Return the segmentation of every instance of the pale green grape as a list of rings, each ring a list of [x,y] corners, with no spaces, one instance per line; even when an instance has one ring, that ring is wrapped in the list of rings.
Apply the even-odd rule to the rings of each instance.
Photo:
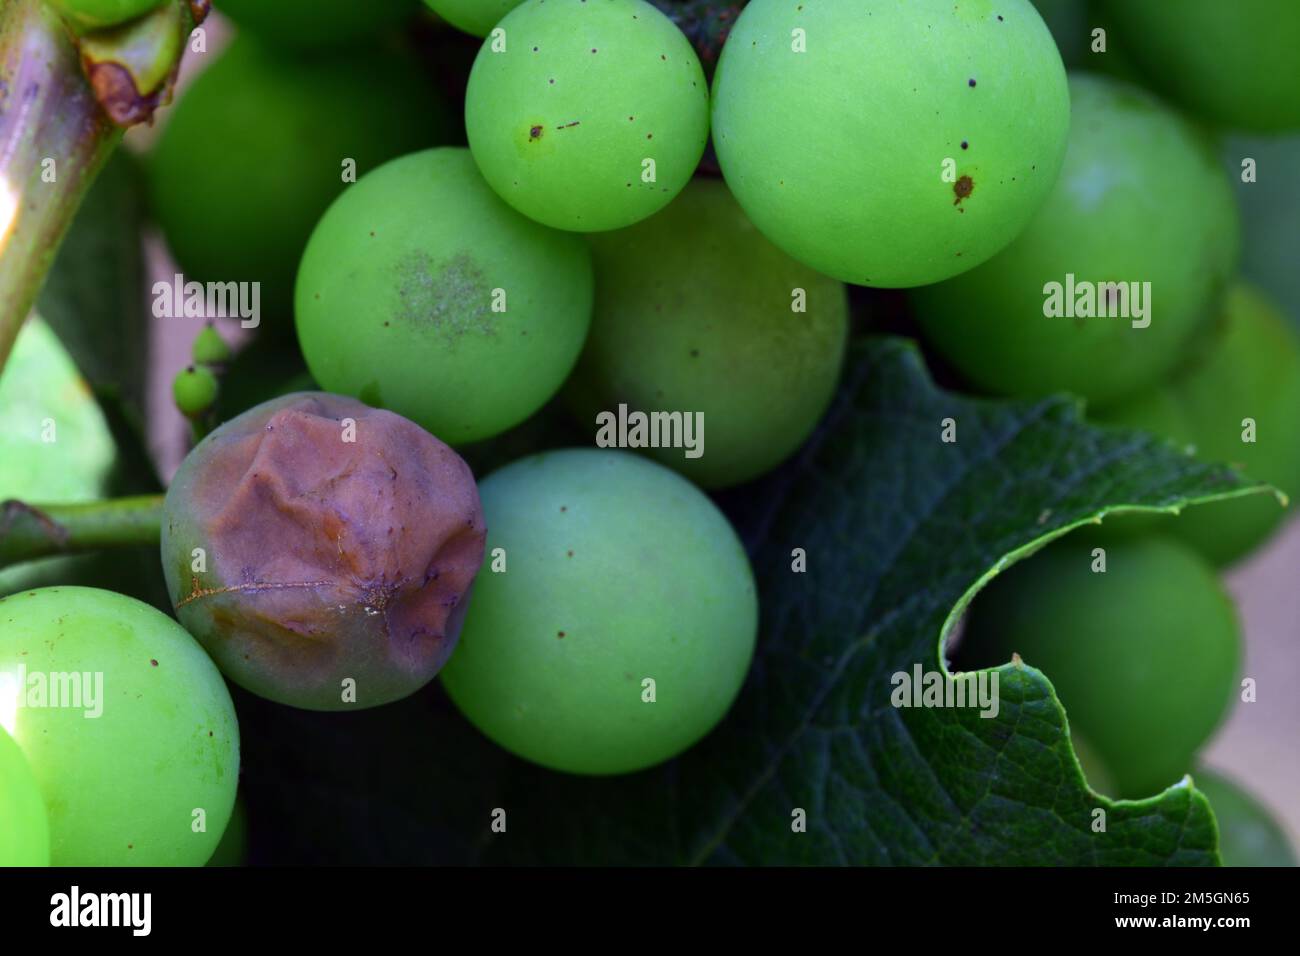
[[[1059,391],[1072,391],[1097,404],[1113,402],[1157,382],[1180,362],[1190,341],[1212,316],[1236,264],[1240,230],[1231,191],[1210,146],[1191,125],[1147,92],[1123,82],[1074,73],[1070,80],[1073,114],[1068,151],[1058,184],[1022,235],[990,261],[956,278],[911,293],[927,339],[977,386],[999,394],[1037,396]]]
[[[242,795],[237,795],[229,822],[218,845],[206,865],[210,867],[238,867],[247,865],[249,852],[249,837],[246,805]]]
[[[51,864],[58,866],[203,865],[216,847],[232,810],[238,774],[238,729],[231,699],[219,672],[197,644],[173,619],[130,597],[93,588],[53,587],[15,594],[0,601],[0,702],[7,708],[0,716],[24,754],[44,797],[49,816]]]
[[[508,13],[520,4],[523,0],[424,0],[429,7],[454,27],[476,36],[485,37],[494,26]]]
[[[1101,421],[1148,430],[1193,450],[1201,460],[1237,465],[1247,477],[1269,483],[1294,500],[1300,493],[1300,339],[1274,305],[1252,287],[1239,283],[1230,290],[1212,337],[1170,379],[1097,416]],[[1246,555],[1282,523],[1287,513],[1274,495],[1262,494],[1193,506],[1175,518],[1122,519],[1117,526],[1122,532],[1131,523],[1140,528],[1158,520],[1163,530],[1186,540],[1217,564],[1227,564]]]
[[[844,286],[792,260],[757,232],[721,181],[697,178],[667,209],[634,227],[591,236],[597,279],[593,329],[567,392],[584,426],[594,428],[597,415],[627,403],[631,411],[703,415],[698,457],[688,457],[682,447],[648,448],[645,453],[707,487],[727,486],[758,476],[788,457],[808,436],[831,400],[841,367],[847,335],[848,309]]]
[[[545,453],[518,461],[491,475],[479,486],[489,529],[487,558],[467,614],[460,646],[441,675],[447,691],[472,723],[507,750],[551,768],[585,774],[617,774],[648,767],[680,753],[706,734],[726,713],[743,683],[755,646],[757,598],[748,560],[732,528],[709,499],[678,475],[648,460],[619,451],[586,449]]]
[[[529,0],[499,23],[503,37],[485,42],[473,66],[466,95],[466,129],[475,161],[494,190],[523,214],[555,228],[591,232],[624,227],[645,218],[668,204],[688,182],[701,158],[708,133],[708,88],[699,60],[687,39],[669,19],[644,0]]]
[[[8,704],[4,685],[0,682],[0,866],[44,866],[49,864],[49,828],[45,806],[36,781],[21,752],[5,730],[6,713],[13,708]]]
[[[578,357],[590,323],[593,284],[590,252],[582,238],[548,229],[511,210],[483,181],[466,149],[439,149],[410,155],[385,165],[357,182],[328,210],[310,239],[298,276],[296,316],[300,345],[312,374],[322,387],[394,411],[416,422],[446,442],[455,444],[491,437],[529,417],[559,389]]]
[[[1215,814],[1219,835],[1219,851],[1224,865],[1234,867],[1263,866],[1297,866],[1297,857],[1284,830],[1268,811],[1250,794],[1225,777],[1204,768],[1193,771],[1194,786],[1207,797]]]
[[[815,0],[753,0],[743,11],[724,46],[714,80],[713,138],[726,181],[758,228],[788,254],[825,274],[860,285],[903,287],[935,282],[968,270],[1004,247],[1018,234],[1053,187],[1064,153],[1070,108],[1063,65],[1051,36],[1029,0],[965,3],[942,0]]]
[[[1147,797],[1177,782],[1225,714],[1231,700],[1241,653],[1240,629],[1232,602],[1206,561],[1185,545],[1156,536],[1105,543],[1105,571],[1100,571],[1092,537],[1081,531],[1017,564],[993,580],[971,606],[964,641],[988,663],[1005,663],[1015,653],[1048,676],[1064,708],[1071,731],[1081,733],[1113,779],[1113,797]]]

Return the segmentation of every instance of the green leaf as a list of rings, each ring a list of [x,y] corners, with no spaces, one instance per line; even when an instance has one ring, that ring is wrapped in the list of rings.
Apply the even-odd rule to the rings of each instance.
[[[890,704],[894,672],[940,669],[940,641],[985,577],[1069,529],[1121,507],[1175,510],[1191,502],[1254,490],[1228,468],[1205,465],[1146,434],[1087,426],[1076,401],[1060,398],[1030,404],[974,400],[935,389],[912,343],[877,339],[855,346],[846,383],[827,421],[799,460],[729,501],[752,551],[763,608],[758,654],[745,690],[723,725],[682,758],[649,772],[609,780],[558,775],[507,757],[464,725],[437,692],[348,719],[366,724],[360,741],[388,740],[348,749],[340,722],[241,700],[250,803],[292,794],[277,820],[293,819],[304,835],[280,834],[280,847],[299,851],[328,824],[329,844],[313,844],[316,858],[365,860],[377,840],[411,861],[538,862],[600,864],[1019,864],[1192,865],[1217,863],[1209,804],[1185,781],[1147,800],[1120,803],[1088,792],[1070,747],[1062,709],[1042,673],[1017,663],[999,667],[1000,711],[986,720],[974,709],[897,709]],[[300,815],[305,791],[320,805],[321,821]],[[506,833],[491,832],[491,812],[499,806],[507,813]],[[352,807],[360,778],[368,795],[363,817]],[[957,442],[940,441],[945,418],[956,422]],[[807,571],[791,570],[796,547],[807,552]],[[1105,809],[1105,833],[1092,832],[1095,808]],[[796,809],[806,812],[807,833],[791,828]]]

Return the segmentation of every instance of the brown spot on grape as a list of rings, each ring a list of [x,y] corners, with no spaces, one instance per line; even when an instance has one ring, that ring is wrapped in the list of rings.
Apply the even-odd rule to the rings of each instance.
[[[972,178],[967,175],[963,175],[953,184],[953,191],[955,195],[954,205],[958,205],[963,200],[971,195],[973,191],[974,185]]]
[[[529,141],[535,141],[542,137],[543,127],[540,125],[534,125],[530,128]]]

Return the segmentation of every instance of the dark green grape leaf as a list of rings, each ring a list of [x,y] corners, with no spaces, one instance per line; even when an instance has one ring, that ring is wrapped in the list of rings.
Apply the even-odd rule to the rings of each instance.
[[[91,186],[62,244],[38,301],[37,309],[55,331],[94,390],[118,446],[120,458],[111,491],[122,494],[158,490],[161,486],[146,451],[144,415],[148,369],[150,317],[147,305],[142,239],[145,219],[141,173],[132,156],[119,147]]]
[[[724,724],[682,758],[654,770],[611,780],[553,774],[505,755],[467,726],[436,687],[396,705],[352,716],[306,714],[239,697],[254,853],[263,862],[379,862],[389,852],[402,862],[641,864],[1019,864],[1191,865],[1217,863],[1214,828],[1206,799],[1183,782],[1145,801],[1117,802],[1088,792],[1070,747],[1061,707],[1043,674],[1018,662],[999,667],[1000,710],[985,719],[974,709],[894,708],[890,702],[894,672],[940,669],[940,639],[987,575],[1080,524],[1123,508],[1179,509],[1187,503],[1256,490],[1228,468],[1206,465],[1146,434],[1087,426],[1076,401],[990,402],[945,393],[932,385],[913,343],[879,338],[856,345],[837,404],[800,458],[763,481],[723,499],[752,551],[763,608],[758,654],[746,687]],[[258,850],[258,808],[277,824]],[[793,549],[806,552],[807,571],[792,571]],[[945,419],[955,423],[957,442],[941,441]],[[505,811],[506,832],[490,829],[497,808]],[[1105,832],[1093,832],[1096,809],[1104,810]],[[801,810],[807,832],[795,832]]]

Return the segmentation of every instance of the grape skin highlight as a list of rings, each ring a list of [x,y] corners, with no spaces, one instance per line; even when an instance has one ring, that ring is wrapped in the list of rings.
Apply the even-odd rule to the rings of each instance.
[[[6,708],[4,677],[0,671],[0,867],[21,866],[47,866],[49,862],[49,831],[47,814],[36,781],[21,752],[5,730]]]

